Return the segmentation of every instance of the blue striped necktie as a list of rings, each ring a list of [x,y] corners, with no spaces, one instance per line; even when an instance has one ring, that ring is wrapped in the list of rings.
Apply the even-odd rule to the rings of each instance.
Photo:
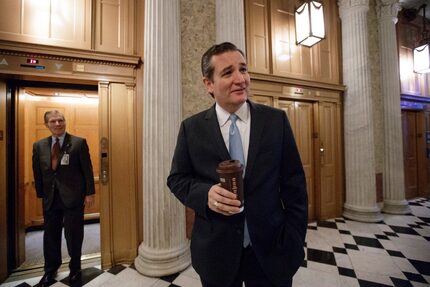
[[[231,114],[229,118],[231,123],[229,130],[229,151],[231,159],[238,160],[242,163],[244,170],[245,168],[245,162],[243,150],[242,142],[239,130],[236,124],[238,118],[236,114]],[[250,239],[247,224],[245,217],[244,232],[244,237],[243,246],[246,247],[250,244]]]

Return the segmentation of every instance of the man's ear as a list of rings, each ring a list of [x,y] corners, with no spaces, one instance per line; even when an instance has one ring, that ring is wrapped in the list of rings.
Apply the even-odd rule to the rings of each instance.
[[[213,82],[209,79],[207,77],[203,77],[203,81],[204,85],[205,86],[207,91],[209,94],[213,94]]]

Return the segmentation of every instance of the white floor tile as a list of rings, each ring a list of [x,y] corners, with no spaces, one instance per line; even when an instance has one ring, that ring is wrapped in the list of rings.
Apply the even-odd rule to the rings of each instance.
[[[334,254],[336,261],[336,265],[340,267],[348,268],[349,269],[353,269],[353,267],[349,257],[347,254],[338,253],[334,253]]]
[[[346,223],[349,229],[350,232],[351,230],[352,235],[356,235],[361,236],[370,237],[374,238],[374,234],[376,234],[380,233],[380,229],[379,228],[376,224],[359,222],[353,221],[346,221]]]
[[[364,280],[378,283],[383,284],[390,286],[392,286],[394,285],[392,281],[389,276],[382,274],[372,273],[361,271],[356,271],[357,278],[360,279]]]
[[[184,271],[180,274],[184,274],[183,275],[191,277],[195,279],[200,280],[200,276],[198,274],[191,265],[190,267],[189,267]]]
[[[191,277],[187,276],[185,276],[181,274],[171,283],[181,286],[194,287],[202,287],[201,282],[201,281]]]
[[[351,262],[354,268],[355,272],[359,271],[364,272],[375,274],[379,274],[388,276],[392,276],[398,278],[404,278],[403,274],[399,268],[391,259],[389,255],[378,254],[374,253],[365,253],[356,251],[358,252],[349,252]]]
[[[92,287],[105,286],[103,285],[105,282],[109,282],[109,281],[114,279],[115,277],[115,275],[108,272],[104,272],[104,273],[98,276],[86,284],[85,287]]]
[[[339,286],[344,287],[360,287],[358,280],[355,278],[350,277],[346,276],[339,276]]]
[[[392,242],[394,241],[389,240],[385,240],[379,239],[379,241],[384,248],[384,249],[389,250],[395,251],[399,251],[397,246]]]
[[[404,258],[396,257],[392,257],[392,260],[397,267],[402,271],[407,272],[418,274],[419,273],[414,266],[410,263],[408,259]]]
[[[294,276],[293,281],[293,287],[309,287],[313,286],[318,287],[344,287],[339,285],[338,275],[317,270],[313,270],[308,268],[300,268],[296,275]]]
[[[307,261],[307,268],[313,270],[317,270],[332,274],[338,274],[338,269],[336,266],[327,264],[320,263],[312,261]]]
[[[130,268],[126,268],[115,276],[112,280],[106,281],[103,285],[103,287],[119,287],[117,286],[124,287],[147,287],[151,286],[157,282],[158,278],[150,278],[142,275],[135,270]]]

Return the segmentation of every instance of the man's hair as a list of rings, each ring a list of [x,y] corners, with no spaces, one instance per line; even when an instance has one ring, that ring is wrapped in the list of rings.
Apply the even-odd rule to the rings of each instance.
[[[222,53],[233,51],[237,51],[241,53],[243,57],[245,57],[244,53],[238,48],[233,44],[229,42],[222,42],[224,43],[214,45],[207,50],[203,55],[201,61],[201,65],[202,75],[212,81],[213,80],[213,76],[214,68],[211,62],[212,57],[215,55],[224,54]]]
[[[44,116],[44,120],[45,124],[47,124],[50,117],[54,115],[56,115],[60,116],[65,120],[64,114],[61,112],[57,110],[52,110],[45,112]]]

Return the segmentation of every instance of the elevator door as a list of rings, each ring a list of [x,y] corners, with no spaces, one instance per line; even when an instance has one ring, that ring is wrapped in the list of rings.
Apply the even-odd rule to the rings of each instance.
[[[19,138],[20,149],[22,152],[19,160],[22,173],[19,186],[22,186],[25,200],[25,227],[27,228],[43,224],[43,213],[41,204],[41,200],[36,197],[31,163],[32,145],[34,142],[50,135],[49,131],[44,124],[43,116],[46,111],[56,109],[63,113],[66,119],[66,131],[71,134],[85,138],[88,144],[94,172],[96,187],[95,204],[90,208],[86,208],[85,213],[86,219],[93,219],[99,217],[99,200],[98,183],[99,173],[98,116],[98,99],[97,92],[85,92],[81,91],[65,90],[58,92],[54,89],[32,88],[21,89],[19,95],[20,99],[19,104],[20,108],[19,123],[19,127],[21,138]]]
[[[25,241],[27,231],[40,229],[43,224],[43,217],[42,202],[36,195],[32,169],[32,145],[36,141],[49,136],[50,132],[45,126],[43,117],[45,112],[51,110],[58,110],[65,115],[66,123],[66,131],[71,134],[86,138],[89,148],[94,172],[96,187],[95,204],[90,208],[85,209],[85,219],[94,219],[99,218],[99,200],[98,183],[99,165],[98,136],[99,125],[98,120],[98,98],[97,91],[86,91],[54,88],[24,87],[17,87],[16,122],[17,146],[17,196],[16,209],[18,213],[17,224],[18,236],[16,246],[17,251],[16,267],[30,268],[35,264],[42,264],[39,252],[34,252],[34,242]],[[91,253],[98,252],[96,247],[91,247]]]

